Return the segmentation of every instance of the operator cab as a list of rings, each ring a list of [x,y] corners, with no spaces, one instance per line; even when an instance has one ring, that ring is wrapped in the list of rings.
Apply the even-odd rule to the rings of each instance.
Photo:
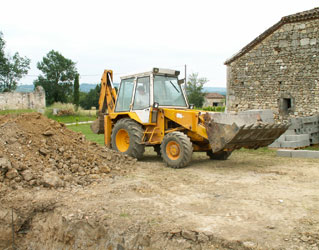
[[[122,77],[120,85],[115,108],[115,112],[136,112],[142,121],[146,122],[149,116],[150,106],[156,105],[159,107],[188,109],[188,104],[183,84],[184,80],[178,80],[179,71],[172,70],[168,69],[154,68],[152,71]]]

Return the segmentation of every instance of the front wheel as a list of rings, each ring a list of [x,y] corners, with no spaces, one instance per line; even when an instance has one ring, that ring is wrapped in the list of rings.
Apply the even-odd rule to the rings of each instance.
[[[141,159],[145,150],[145,146],[141,143],[143,135],[143,130],[140,124],[134,121],[129,118],[125,118],[118,121],[114,126],[111,136],[111,140],[112,148],[118,151],[126,154],[138,159]]]
[[[165,135],[161,144],[161,155],[163,159],[167,166],[174,168],[182,168],[187,166],[191,159],[193,150],[192,144],[188,136],[181,132],[177,131],[173,132],[172,132]]]

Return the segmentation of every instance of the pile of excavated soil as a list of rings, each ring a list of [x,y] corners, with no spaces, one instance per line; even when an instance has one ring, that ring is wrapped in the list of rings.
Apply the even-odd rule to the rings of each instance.
[[[86,140],[83,134],[74,132],[66,128],[65,125],[49,119],[38,113],[28,113],[30,114],[0,116],[0,189],[9,188],[15,189],[36,186],[52,188],[57,188],[78,185],[84,186],[98,180],[112,171],[115,173],[122,173],[129,169],[136,161],[132,158],[101,146]]]

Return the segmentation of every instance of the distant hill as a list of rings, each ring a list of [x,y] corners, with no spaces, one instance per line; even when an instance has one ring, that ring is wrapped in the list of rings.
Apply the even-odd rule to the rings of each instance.
[[[95,89],[95,88],[97,84],[93,84],[83,83],[81,84],[80,85],[80,90],[81,92],[85,92],[88,93],[91,89]]]
[[[209,93],[213,92],[214,93],[218,93],[226,96],[226,88],[218,87],[203,87],[203,91]],[[90,90],[95,88],[97,84],[93,84],[84,83],[80,84],[80,91],[88,93]],[[31,92],[34,90],[34,86],[32,85],[21,85],[17,87],[16,91],[19,92]],[[114,86],[117,87],[119,86],[119,83],[114,83]]]
[[[34,89],[34,85],[19,85],[16,90],[16,92],[32,92]]]
[[[203,91],[209,93],[218,93],[222,95],[226,96],[227,90],[226,88],[220,87],[203,87]]]
[[[32,92],[34,89],[34,85],[19,85],[16,90],[16,92]],[[95,88],[97,84],[92,84],[82,83],[84,84],[80,84],[80,91],[85,92],[89,92],[90,90]]]

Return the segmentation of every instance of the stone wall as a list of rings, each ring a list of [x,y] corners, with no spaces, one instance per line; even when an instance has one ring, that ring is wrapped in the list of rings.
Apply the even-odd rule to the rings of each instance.
[[[204,98],[204,102],[203,107],[213,106],[224,106],[224,99],[218,99]],[[215,105],[214,104],[215,102]]]
[[[34,92],[24,93],[18,92],[14,92],[0,93],[0,110],[15,109],[41,109],[45,108],[45,94],[44,89],[40,86],[36,88]]]
[[[319,18],[310,20],[284,24],[268,36],[249,51],[227,65],[227,111],[237,111],[235,112],[252,109],[269,109],[273,110],[276,119],[285,120],[291,117],[311,116],[319,113]]]

